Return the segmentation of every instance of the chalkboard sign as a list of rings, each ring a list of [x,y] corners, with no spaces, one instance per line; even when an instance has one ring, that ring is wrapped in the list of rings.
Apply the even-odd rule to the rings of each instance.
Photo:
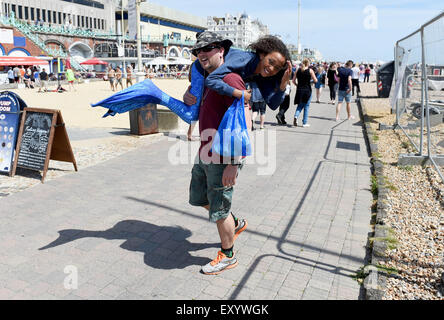
[[[77,172],[77,167],[63,120],[61,115],[60,110],[40,109],[34,108],[25,108],[23,113],[22,118],[17,145],[17,150],[12,175],[14,176],[17,167],[39,171],[43,171],[42,183],[45,177],[50,159],[69,162],[72,162]]]
[[[23,128],[23,133],[21,137],[21,141],[20,148],[18,153],[17,166],[34,170],[44,170],[47,154],[49,140],[52,126],[53,114],[49,113],[35,112],[27,112]]]

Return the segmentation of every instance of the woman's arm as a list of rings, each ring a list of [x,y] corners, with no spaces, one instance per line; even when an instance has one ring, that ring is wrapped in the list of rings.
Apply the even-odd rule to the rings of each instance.
[[[236,89],[227,84],[223,81],[224,77],[230,73],[239,73],[242,77],[242,74],[246,67],[251,61],[257,57],[255,53],[240,51],[242,50],[230,49],[229,53],[225,57],[224,63],[220,66],[207,77],[205,81],[205,85],[209,88],[219,93],[230,97],[241,98],[242,96],[242,90]]]
[[[314,83],[317,83],[318,81],[316,76],[313,70],[311,68],[310,71],[309,70],[312,79]]]

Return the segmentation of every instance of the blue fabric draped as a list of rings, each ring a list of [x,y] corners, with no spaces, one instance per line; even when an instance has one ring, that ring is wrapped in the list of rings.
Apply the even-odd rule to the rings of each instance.
[[[190,106],[186,105],[185,103],[170,96],[161,90],[148,78],[143,81],[125,89],[97,103],[90,105],[93,107],[100,106],[109,109],[103,117],[112,116],[118,113],[122,113],[140,108],[150,103],[163,105],[167,107],[176,114],[183,120],[189,124],[193,121],[197,121],[199,116],[199,108],[204,85],[204,77],[196,68],[196,63],[193,63],[191,70],[192,75],[190,93],[194,95],[197,99],[196,103]]]

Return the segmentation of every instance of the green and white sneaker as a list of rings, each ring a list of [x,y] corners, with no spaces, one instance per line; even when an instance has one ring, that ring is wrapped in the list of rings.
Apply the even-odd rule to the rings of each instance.
[[[204,274],[211,275],[216,275],[227,269],[230,269],[235,267],[239,264],[237,260],[234,256],[234,251],[233,253],[233,257],[230,258],[225,255],[222,251],[219,251],[217,256],[214,260],[203,266],[202,266],[201,270]]]
[[[245,230],[246,230],[247,226],[248,225],[247,220],[242,218],[243,219],[238,219],[238,225],[235,229],[234,238],[233,236],[233,241],[235,241],[240,234],[241,233]]]

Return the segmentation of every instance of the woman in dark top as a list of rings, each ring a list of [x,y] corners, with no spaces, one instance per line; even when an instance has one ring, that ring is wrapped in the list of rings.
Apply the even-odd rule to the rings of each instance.
[[[312,79],[315,84],[317,79],[313,70],[309,68],[309,59],[304,59],[301,66],[295,74],[293,79],[293,83],[297,86],[297,89],[295,98],[294,103],[298,105],[295,113],[293,125],[297,127],[297,120],[302,110],[304,110],[304,114],[302,123],[303,127],[307,127],[311,126],[307,123],[308,119],[308,115],[309,107],[311,99],[312,91],[310,82]]]
[[[327,80],[330,91],[330,96],[331,102],[334,106],[336,97],[336,92],[338,88],[338,81],[336,77],[338,77],[338,73],[336,63],[335,64],[334,62],[330,64],[327,74]]]

